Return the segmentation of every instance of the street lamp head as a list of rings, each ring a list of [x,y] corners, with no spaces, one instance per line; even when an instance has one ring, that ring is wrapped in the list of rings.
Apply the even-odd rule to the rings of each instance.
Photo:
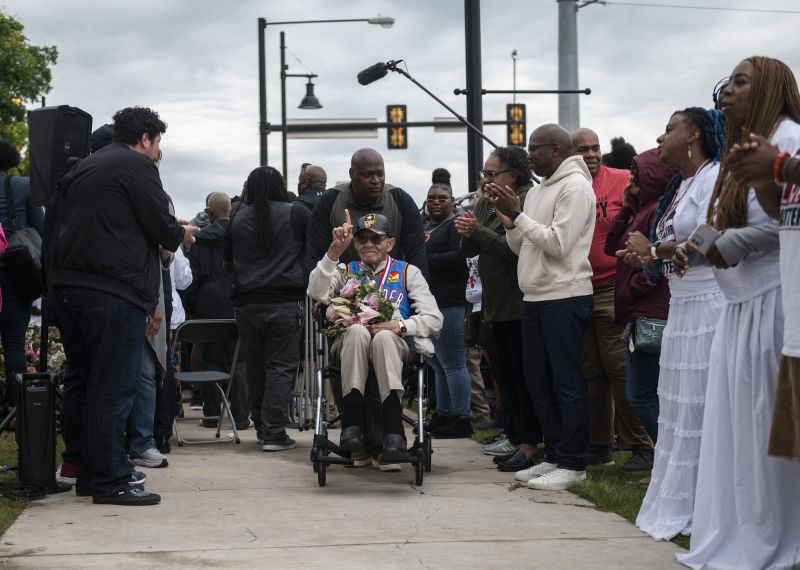
[[[366,19],[369,24],[379,25],[384,28],[391,28],[395,22],[394,18],[390,17],[378,17]]]
[[[317,98],[314,93],[314,85],[311,80],[310,77],[306,86],[306,94],[297,108],[304,109],[319,109],[323,107]]]

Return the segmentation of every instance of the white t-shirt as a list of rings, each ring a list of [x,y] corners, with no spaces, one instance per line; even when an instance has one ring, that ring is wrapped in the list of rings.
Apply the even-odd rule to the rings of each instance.
[[[800,357],[800,187],[788,184],[783,189],[780,224],[780,271],[782,286],[782,295],[785,320],[783,354],[792,357]],[[800,147],[800,125],[789,119],[783,119],[771,140],[781,150],[796,156]]]
[[[693,230],[699,225],[706,222],[708,206],[719,171],[719,163],[708,161],[693,176],[683,180],[675,193],[677,204],[672,213],[669,207],[657,226],[658,238],[663,241],[685,242]],[[664,265],[664,272],[669,278],[670,294],[675,295],[695,295],[716,291],[718,287],[711,268],[706,266],[691,267],[682,278],[677,278],[670,261]]]

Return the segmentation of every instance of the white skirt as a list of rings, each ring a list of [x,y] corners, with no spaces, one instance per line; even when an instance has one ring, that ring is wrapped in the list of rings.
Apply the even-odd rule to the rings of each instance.
[[[783,319],[780,287],[745,302],[728,305],[723,313],[712,348],[690,553],[677,556],[680,562],[695,569],[706,568],[719,570],[786,569],[800,567],[800,462],[771,457],[767,454],[783,336]]]
[[[668,540],[680,533],[687,534],[691,532],[692,515],[708,373],[708,364],[712,340],[724,303],[722,292],[717,291],[685,296],[673,296],[670,301],[668,320],[663,334],[658,392],[659,402],[658,433],[651,481],[636,521],[638,527],[658,540]]]

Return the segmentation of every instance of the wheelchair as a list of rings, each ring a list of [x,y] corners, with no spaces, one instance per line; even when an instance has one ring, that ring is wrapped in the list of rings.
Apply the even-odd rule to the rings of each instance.
[[[330,418],[325,388],[330,385],[337,399],[341,402],[341,384],[329,363],[329,348],[326,334],[322,331],[326,327],[324,306],[318,310],[316,320],[312,317],[310,311],[306,317],[306,325],[312,332],[306,340],[313,340],[313,347],[315,367],[311,378],[312,369],[309,365],[305,371],[305,393],[295,400],[305,402],[313,395],[313,421],[314,435],[310,458],[320,487],[325,487],[327,480],[327,471],[330,465],[354,466],[354,461],[350,454],[328,439],[328,430],[341,422],[342,413]],[[426,367],[423,356],[414,350],[415,360],[413,367],[415,385],[409,386],[405,393],[413,392],[417,410],[417,418],[410,417],[404,410],[402,417],[403,422],[412,426],[415,435],[413,445],[408,450],[407,460],[402,462],[412,464],[414,468],[416,485],[423,485],[424,472],[430,472],[432,468],[432,444],[426,418]],[[369,392],[369,387],[365,396],[365,402]]]

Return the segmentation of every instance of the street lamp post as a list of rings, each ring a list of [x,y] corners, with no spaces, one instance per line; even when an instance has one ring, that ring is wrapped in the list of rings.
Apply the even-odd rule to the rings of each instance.
[[[266,18],[258,18],[259,79],[259,128],[260,150],[260,164],[263,166],[267,164],[268,155],[267,146],[267,139],[269,132],[269,124],[267,120],[266,62],[265,32],[267,26],[272,25],[306,24],[327,23],[364,22],[390,29],[394,23],[394,18],[381,16],[372,18],[288,21],[267,22]],[[281,61],[281,75],[285,75],[285,62]],[[286,161],[285,142],[284,144],[284,165]],[[285,90],[283,93],[285,101]]]

